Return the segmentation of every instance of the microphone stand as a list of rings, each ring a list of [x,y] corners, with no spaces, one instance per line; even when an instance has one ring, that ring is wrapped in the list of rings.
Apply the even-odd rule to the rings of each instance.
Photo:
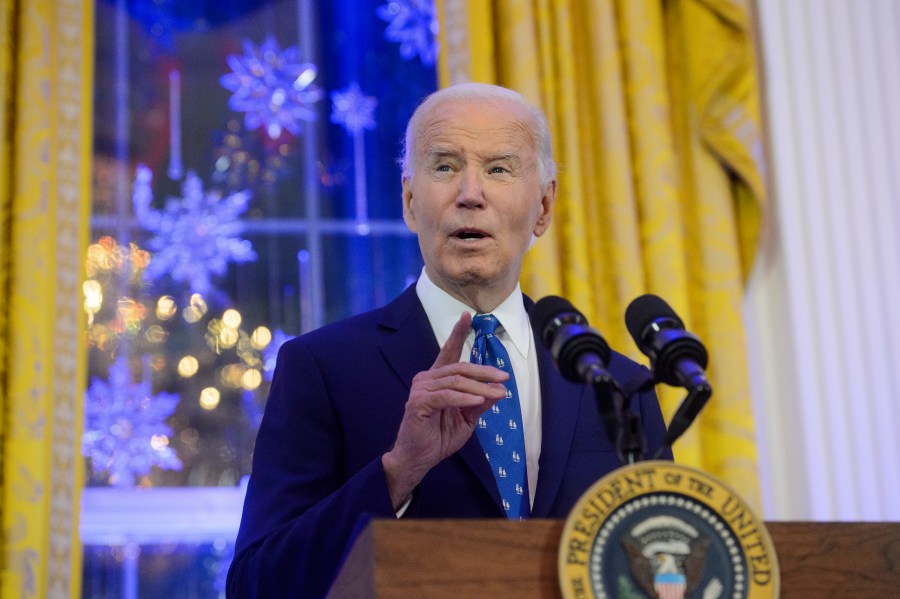
[[[617,405],[617,401],[614,397],[620,395],[618,384],[604,369],[592,370],[586,378],[588,383],[592,385],[602,421],[610,441],[615,444],[619,427],[619,417]]]
[[[644,460],[645,440],[643,433],[639,416],[623,407],[621,414],[623,419],[617,444],[617,453],[619,458],[623,463],[631,465]]]
[[[644,460],[645,442],[639,417],[626,408],[626,399],[624,393],[616,381],[603,369],[594,370],[586,377],[593,387],[596,401],[609,439],[616,446],[616,454],[622,464],[632,464]]]

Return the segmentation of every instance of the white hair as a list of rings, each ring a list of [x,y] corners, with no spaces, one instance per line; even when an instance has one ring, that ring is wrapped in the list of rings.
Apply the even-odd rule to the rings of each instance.
[[[501,100],[510,101],[525,108],[532,117],[532,122],[527,125],[532,134],[537,154],[538,172],[542,185],[547,185],[556,175],[556,166],[552,156],[552,147],[548,123],[544,114],[541,110],[530,103],[518,92],[499,86],[481,83],[464,83],[441,89],[427,96],[415,110],[407,125],[402,155],[400,161],[403,178],[412,178],[415,165],[415,147],[419,128],[423,120],[443,101],[454,99],[493,101]]]

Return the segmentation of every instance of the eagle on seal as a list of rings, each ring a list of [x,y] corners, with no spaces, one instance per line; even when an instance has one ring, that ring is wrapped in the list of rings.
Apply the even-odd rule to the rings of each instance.
[[[693,595],[702,582],[706,564],[706,557],[710,542],[708,538],[699,535],[694,528],[677,519],[669,517],[655,517],[637,526],[628,534],[624,534],[620,541],[625,551],[632,577],[647,597],[662,599],[682,599]]]

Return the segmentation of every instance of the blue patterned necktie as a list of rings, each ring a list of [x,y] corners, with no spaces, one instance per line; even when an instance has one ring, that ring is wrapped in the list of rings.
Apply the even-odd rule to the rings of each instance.
[[[508,518],[519,519],[529,517],[530,505],[526,473],[525,447],[520,402],[515,378],[506,349],[494,333],[500,322],[492,314],[474,316],[472,326],[476,333],[470,362],[494,366],[508,373],[510,378],[504,383],[507,390],[506,398],[502,399],[480,417],[476,427],[477,435],[496,479],[502,502]]]

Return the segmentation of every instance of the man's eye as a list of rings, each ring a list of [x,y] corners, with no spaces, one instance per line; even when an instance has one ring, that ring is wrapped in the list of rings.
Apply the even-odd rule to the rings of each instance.
[[[442,165],[438,165],[435,169],[435,171],[440,172],[449,172],[451,169],[450,165],[446,164],[440,164]]]
[[[507,173],[508,171],[505,167],[495,166],[491,168],[489,172],[492,174],[498,174]]]

